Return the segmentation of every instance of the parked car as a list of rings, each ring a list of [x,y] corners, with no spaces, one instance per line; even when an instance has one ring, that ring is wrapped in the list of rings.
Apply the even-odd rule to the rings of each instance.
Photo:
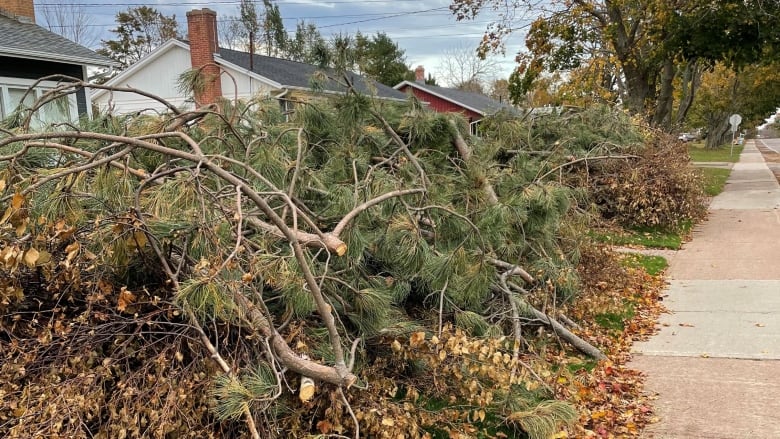
[[[692,141],[696,139],[696,135],[695,135],[691,133],[682,133],[678,136],[678,140],[679,140],[683,142],[687,142]]]

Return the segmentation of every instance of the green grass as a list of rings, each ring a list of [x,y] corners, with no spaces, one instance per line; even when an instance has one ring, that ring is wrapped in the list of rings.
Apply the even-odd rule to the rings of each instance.
[[[635,313],[633,304],[629,302],[625,302],[625,306],[622,312],[610,312],[598,314],[594,316],[596,323],[606,329],[609,329],[617,331],[622,331],[625,326],[625,322],[634,317]]]
[[[663,270],[668,267],[668,262],[664,257],[638,254],[629,254],[623,259],[623,263],[631,267],[641,267],[649,274],[655,276]]]
[[[626,230],[625,233],[620,234],[600,235],[593,235],[598,241],[619,246],[641,246],[649,248],[674,249],[675,250],[680,248],[684,236],[692,229],[692,223],[687,221],[680,226],[678,231],[651,227],[640,227]]]
[[[704,143],[702,142],[693,142],[688,145],[688,151],[692,162],[737,162],[743,147],[742,145],[734,145],[733,150],[733,155],[731,152],[731,147],[727,145],[712,149],[705,148]]]
[[[731,171],[730,169],[714,168],[700,168],[704,178],[704,190],[707,195],[711,196],[715,196],[721,193],[729,176]]]

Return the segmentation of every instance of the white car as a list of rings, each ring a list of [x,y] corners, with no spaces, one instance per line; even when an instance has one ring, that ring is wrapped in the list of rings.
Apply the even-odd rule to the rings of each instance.
[[[688,142],[696,139],[696,135],[689,133],[682,133],[678,136],[678,140],[682,141],[683,142]]]

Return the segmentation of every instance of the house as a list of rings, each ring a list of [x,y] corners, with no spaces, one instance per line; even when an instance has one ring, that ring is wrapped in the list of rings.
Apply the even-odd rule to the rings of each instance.
[[[0,117],[5,118],[15,111],[24,97],[24,104],[29,105],[48,90],[57,86],[56,81],[46,81],[38,84],[33,92],[25,95],[30,87],[40,78],[52,75],[65,75],[87,81],[87,67],[96,66],[108,67],[115,65],[114,61],[99,55],[89,49],[51,32],[35,24],[34,0],[0,0]],[[49,104],[37,113],[34,123],[41,124],[52,122],[77,121],[80,115],[90,115],[91,104],[89,93],[81,88],[74,94],[65,96],[59,101]]]
[[[248,99],[260,96],[277,98],[285,105],[310,99],[315,94],[310,81],[321,69],[313,65],[222,48],[218,45],[216,12],[204,7],[187,12],[188,40],[173,39],[166,42],[105,84],[111,86],[129,86],[155,95],[177,106],[191,106],[193,101],[198,106],[213,103],[220,97],[228,99]],[[93,100],[99,107],[119,113],[126,113],[147,110],[165,110],[160,103],[146,97],[131,93],[102,90],[95,92]],[[406,96],[399,91],[352,73],[347,73],[355,90],[387,99],[405,100]],[[180,90],[179,83],[180,75],[191,69],[201,69],[205,79],[203,86],[194,97],[188,96]],[[316,89],[319,94],[344,94],[344,84],[325,78]]]
[[[478,124],[484,117],[492,115],[500,111],[508,111],[512,112],[516,111],[510,104],[501,102],[482,94],[425,84],[425,72],[423,66],[418,66],[415,71],[415,81],[404,81],[398,84],[393,88],[405,93],[411,93],[421,101],[427,104],[429,108],[437,112],[454,112],[463,114],[469,121],[472,134],[476,134]]]

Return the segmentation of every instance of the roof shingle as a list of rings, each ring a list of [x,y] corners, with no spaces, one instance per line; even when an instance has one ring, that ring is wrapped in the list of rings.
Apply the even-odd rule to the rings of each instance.
[[[116,63],[108,58],[102,56],[87,48],[49,31],[33,23],[24,23],[0,14],[0,55],[25,58],[31,58],[64,62],[74,64],[105,66],[115,65]]]
[[[322,69],[314,65],[272,57],[255,54],[253,61],[253,72],[287,87],[312,88],[311,80],[317,71],[323,71],[330,77],[334,77],[335,71],[331,69]],[[361,93],[371,94],[375,92],[376,96],[383,98],[406,99],[406,95],[392,88],[348,71],[349,79],[352,83],[355,90]],[[220,57],[226,61],[249,70],[249,53],[220,48]],[[326,91],[343,93],[345,89],[344,85],[332,79],[328,79],[321,84],[322,88]]]

